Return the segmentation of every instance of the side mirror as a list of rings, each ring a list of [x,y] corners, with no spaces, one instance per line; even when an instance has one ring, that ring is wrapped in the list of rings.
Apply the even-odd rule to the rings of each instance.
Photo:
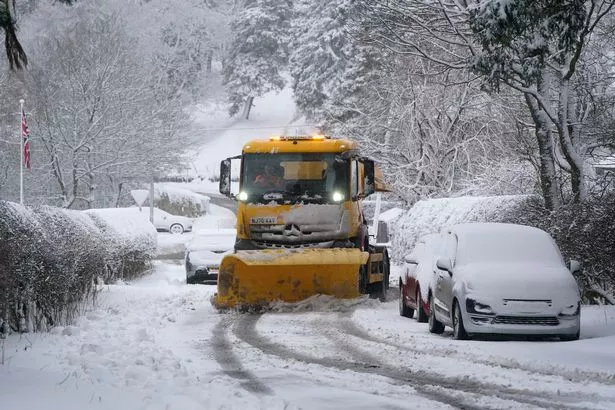
[[[436,265],[438,269],[444,270],[448,272],[452,275],[452,263],[450,259],[448,258],[438,258],[436,262]]]
[[[575,273],[580,271],[581,269],[581,264],[579,261],[575,260],[570,260],[570,265],[569,263],[571,273]]]
[[[364,167],[364,176],[365,180],[364,187],[364,192],[362,193],[362,197],[367,197],[375,192],[375,170],[374,161],[367,158],[362,158],[361,162],[363,163]]]
[[[220,162],[220,171],[219,192],[223,195],[231,198],[231,160],[232,159],[228,158]]]

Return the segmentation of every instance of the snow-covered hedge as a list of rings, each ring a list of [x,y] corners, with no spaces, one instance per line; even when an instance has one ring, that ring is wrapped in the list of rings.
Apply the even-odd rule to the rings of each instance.
[[[583,203],[566,205],[553,212],[546,211],[538,200],[525,202],[510,212],[504,222],[518,223],[534,226],[549,232],[554,238],[558,244],[566,261],[573,259],[582,262],[582,270],[577,276],[577,280],[580,286],[586,303],[601,303],[615,304],[615,265],[613,261],[615,257],[615,193],[601,198],[595,198]]]
[[[529,200],[530,196],[512,196],[467,197],[431,199],[419,201],[408,211],[394,222],[392,245],[390,252],[394,260],[401,261],[405,255],[411,251],[417,239],[423,235],[431,233],[436,233],[446,226],[466,222],[498,222],[503,221],[511,215],[519,205]]]
[[[547,211],[544,207],[541,199],[533,196],[466,197],[434,199],[420,201],[393,222],[392,245],[390,252],[394,260],[400,261],[404,255],[411,251],[417,239],[424,234],[439,232],[444,226],[467,222],[498,222],[515,223],[537,227],[550,233],[558,244],[566,261],[573,259],[581,261],[584,269],[576,276],[586,303],[615,303],[615,237],[615,194],[610,197],[590,200],[581,204],[570,204],[552,212]]]
[[[180,215],[193,218],[201,216],[209,212],[209,207],[210,197],[196,193],[188,189],[169,183],[159,183],[155,184],[154,193],[156,207],[175,215]]]
[[[131,279],[141,274],[156,254],[157,244],[157,231],[149,221],[146,213],[141,213],[135,208],[107,208],[83,211],[88,214],[102,234],[102,242],[107,256],[106,261],[107,271],[103,279],[107,283],[119,279]]]
[[[156,246],[156,232],[149,222],[142,226],[150,226],[150,238],[145,240],[142,233],[138,242],[121,233],[106,218],[77,211],[71,211],[47,206],[27,208],[14,203],[0,201],[0,333],[5,333],[10,329],[17,331],[28,331],[45,330],[54,325],[70,322],[87,301],[92,301],[96,294],[96,282],[101,278],[108,280],[133,277],[148,268]]]

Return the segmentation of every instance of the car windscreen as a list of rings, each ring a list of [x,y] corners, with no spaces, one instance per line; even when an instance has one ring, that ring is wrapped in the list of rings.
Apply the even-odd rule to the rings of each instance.
[[[280,154],[246,154],[243,159],[242,179],[240,190],[248,195],[247,202],[266,203],[273,201],[280,203],[291,203],[302,202],[325,203],[333,202],[332,195],[335,191],[348,199],[348,184],[349,163],[335,154],[325,153],[282,153]]]
[[[465,235],[459,240],[456,261],[457,265],[472,263],[526,263],[550,266],[560,266],[564,263],[560,252],[552,238],[546,233],[537,231],[521,232],[500,232],[494,230],[473,233],[469,235]]]

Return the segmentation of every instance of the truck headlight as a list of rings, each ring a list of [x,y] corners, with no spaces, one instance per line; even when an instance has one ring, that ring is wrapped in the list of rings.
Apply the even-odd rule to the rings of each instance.
[[[332,198],[334,202],[340,202],[344,200],[344,195],[341,193],[336,191],[332,193]]]
[[[243,191],[241,191],[237,196],[237,198],[241,201],[246,201],[248,199],[248,195],[247,192]]]

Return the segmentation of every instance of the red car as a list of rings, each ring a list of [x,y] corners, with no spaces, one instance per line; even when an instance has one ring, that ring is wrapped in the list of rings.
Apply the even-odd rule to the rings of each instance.
[[[412,318],[417,310],[416,320],[420,322],[427,322],[429,315],[429,304],[428,300],[429,286],[434,270],[435,256],[439,242],[440,234],[430,234],[419,238],[414,248],[410,254],[405,257],[404,269],[399,280],[400,297],[399,298],[399,312],[401,316]]]

